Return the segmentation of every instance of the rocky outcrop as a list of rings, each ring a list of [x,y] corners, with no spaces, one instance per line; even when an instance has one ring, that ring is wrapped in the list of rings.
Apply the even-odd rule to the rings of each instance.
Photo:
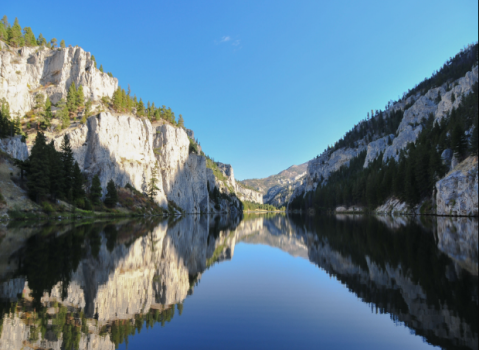
[[[385,162],[390,158],[394,158],[397,162],[399,159],[400,151],[404,149],[409,143],[414,143],[419,135],[423,129],[421,125],[414,127],[411,125],[407,125],[401,133],[393,140],[392,145],[388,146],[384,152],[383,158],[383,162]]]
[[[170,200],[188,213],[209,212],[206,169],[206,161],[204,157],[189,153],[189,140],[184,129],[175,127],[165,124],[153,127],[149,120],[126,115],[115,116],[109,113],[101,113],[88,119],[86,124],[73,129],[69,129],[54,139],[55,146],[60,149],[64,134],[68,137],[72,146],[75,159],[84,173],[91,179],[94,175],[99,174],[104,196],[108,180],[113,179],[116,185],[124,187],[128,183],[140,191],[147,192],[153,172],[156,168],[158,189],[155,201],[165,208]]]
[[[11,115],[21,117],[28,111],[32,109],[35,95],[41,93],[50,97],[52,103],[57,103],[61,98],[65,98],[69,87],[73,81],[77,87],[82,84],[86,99],[98,100],[103,96],[112,96],[118,85],[117,79],[99,71],[91,59],[91,54],[78,47],[60,48],[51,50],[46,48],[32,47],[23,47],[19,49],[0,50],[0,98],[5,98],[9,103]]]
[[[468,158],[458,165],[443,178],[436,183],[437,195],[436,193],[437,215],[454,215],[463,216],[478,215],[478,156]]]
[[[22,161],[27,159],[29,154],[28,153],[28,148],[25,142],[22,142],[22,136],[18,135],[17,136],[5,138],[6,139],[0,139],[0,150],[6,153],[12,157],[16,159],[22,160]]]
[[[364,168],[367,168],[371,162],[375,160],[387,147],[389,143],[389,142],[393,142],[394,138],[394,134],[389,134],[391,135],[386,136],[375,141],[369,143],[367,147],[367,153],[364,165]]]

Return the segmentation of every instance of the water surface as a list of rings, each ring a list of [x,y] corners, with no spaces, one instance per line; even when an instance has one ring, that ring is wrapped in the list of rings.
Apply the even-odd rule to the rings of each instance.
[[[1,324],[0,349],[19,349],[23,347],[36,347],[60,349],[142,349],[146,348],[245,349],[299,349],[320,348],[343,349],[478,349],[478,267],[477,220],[440,218],[416,219],[407,218],[347,216],[289,217],[282,215],[250,216],[243,218],[189,216],[177,221],[133,220],[31,224],[15,223],[0,228],[0,308]]]

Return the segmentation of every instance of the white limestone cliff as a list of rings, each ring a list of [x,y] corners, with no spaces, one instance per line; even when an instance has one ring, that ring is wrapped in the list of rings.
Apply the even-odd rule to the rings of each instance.
[[[5,98],[9,104],[11,115],[21,117],[28,111],[32,109],[35,95],[41,93],[50,97],[52,103],[56,103],[62,98],[66,98],[67,91],[72,82],[77,86],[82,85],[86,99],[98,100],[103,96],[111,97],[118,86],[118,80],[94,67],[94,63],[91,59],[91,54],[78,47],[59,48],[55,49],[32,47],[23,47],[18,49],[4,49],[0,51],[0,98]]]

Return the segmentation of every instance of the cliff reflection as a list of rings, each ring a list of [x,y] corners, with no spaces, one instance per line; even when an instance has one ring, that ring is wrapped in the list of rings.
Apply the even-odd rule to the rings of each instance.
[[[267,245],[278,248],[293,256],[308,259],[343,283],[375,312],[390,314],[393,321],[402,323],[432,344],[447,348],[478,348],[477,219],[415,221],[407,218],[349,216],[305,218],[269,215],[238,218],[202,216],[188,216],[180,220],[170,222],[155,220],[103,222],[2,228],[5,233],[0,248],[0,279],[1,349],[18,349],[25,346],[60,349],[112,349],[123,343],[128,343],[128,337],[141,332],[142,328],[170,322],[176,314],[182,315],[184,298],[193,293],[204,272],[216,264],[233,258],[235,246],[238,242]]]

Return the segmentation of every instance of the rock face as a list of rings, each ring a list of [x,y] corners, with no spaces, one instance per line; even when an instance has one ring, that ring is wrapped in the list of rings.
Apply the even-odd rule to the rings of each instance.
[[[368,167],[370,162],[374,161],[379,155],[381,153],[387,148],[389,142],[395,139],[393,134],[390,135],[386,136],[370,143],[368,144],[367,149],[367,153],[364,165],[364,169]]]
[[[153,128],[151,123],[146,119],[142,119],[131,116],[114,116],[108,113],[100,113],[97,117],[89,117],[86,124],[72,130],[68,130],[63,134],[54,139],[55,146],[60,149],[64,134],[68,137],[72,146],[75,159],[84,173],[91,179],[94,175],[99,174],[104,196],[106,192],[106,186],[109,180],[113,179],[116,185],[124,187],[128,183],[140,191],[147,192],[153,169],[157,167],[158,191],[155,199],[162,207],[167,207],[168,201],[173,201],[184,210],[189,213],[209,212],[206,172],[206,162],[204,157],[189,153],[189,141],[185,131],[166,124]]]
[[[22,136],[18,135],[17,136],[5,138],[6,139],[0,139],[0,150],[8,154],[12,157],[16,159],[22,160],[22,161],[27,159],[29,154],[28,153],[28,149],[27,144],[21,141]]]
[[[454,215],[463,216],[478,215],[478,156],[468,158],[458,165],[442,179],[436,183],[437,195],[436,194],[437,215]]]
[[[399,152],[405,148],[409,143],[414,143],[424,127],[420,125],[414,128],[410,125],[407,125],[401,133],[394,139],[392,144],[385,149],[383,157],[383,162],[385,162],[390,158],[394,158],[397,162],[399,159]]]
[[[118,80],[99,71],[91,59],[91,54],[78,47],[60,48],[52,50],[45,48],[41,49],[36,47],[24,47],[19,49],[5,50],[0,51],[0,98],[4,98],[9,102],[11,115],[21,117],[33,107],[34,96],[39,93],[49,96],[53,104],[57,103],[61,98],[65,98],[69,87],[73,81],[78,86],[83,85],[84,94],[87,99],[98,100],[103,96],[111,97],[118,86]]]

